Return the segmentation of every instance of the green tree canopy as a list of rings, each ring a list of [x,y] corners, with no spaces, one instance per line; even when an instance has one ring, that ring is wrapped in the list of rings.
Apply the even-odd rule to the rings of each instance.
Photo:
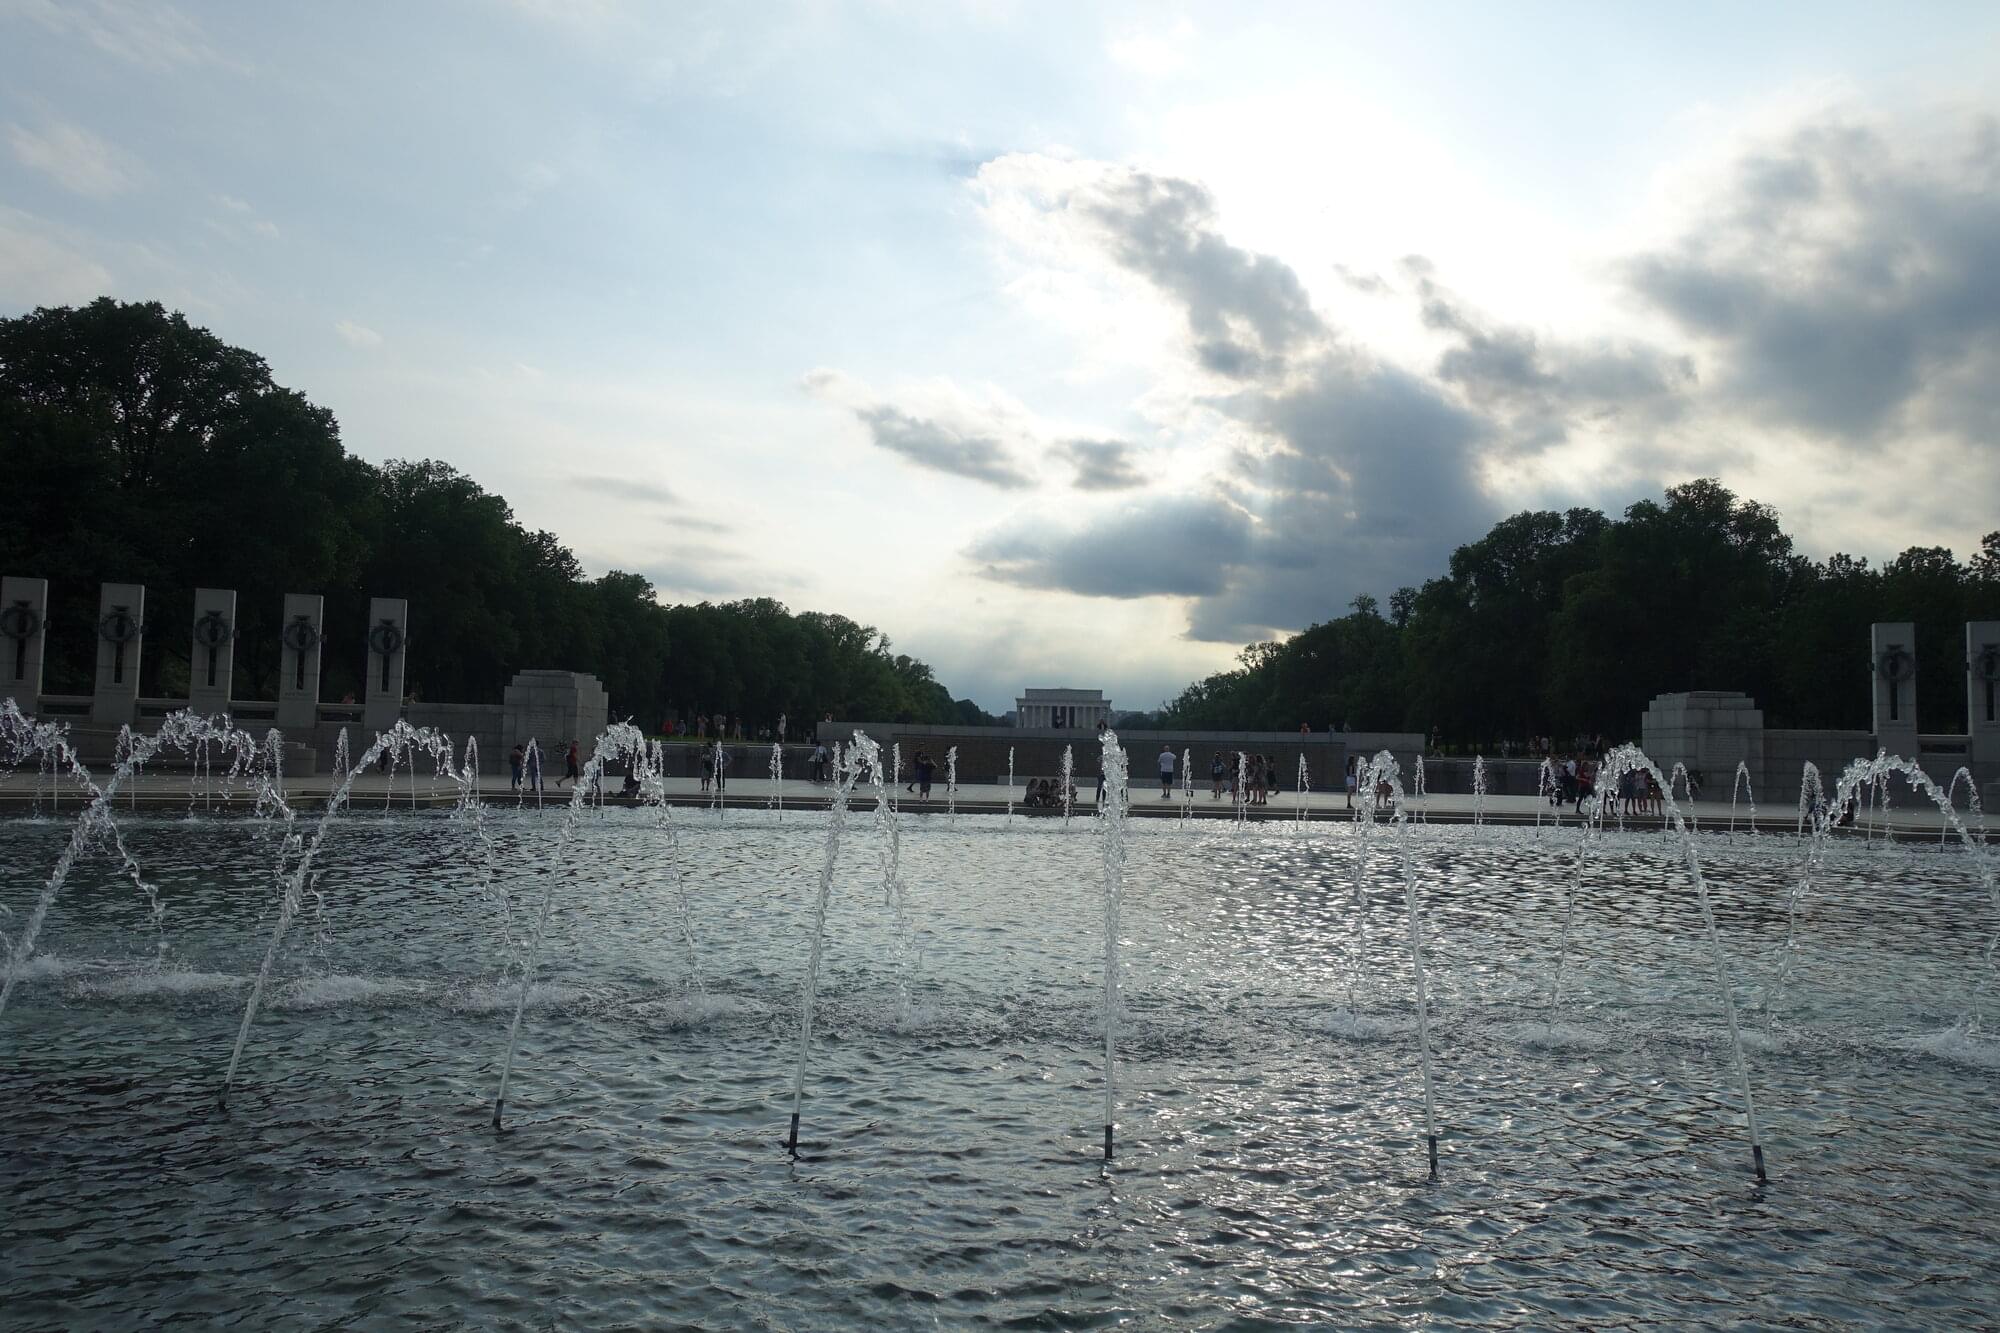
[[[992,722],[969,700],[954,700],[926,664],[891,652],[885,635],[836,614],[792,612],[772,599],[663,607],[644,576],[615,570],[593,580],[555,535],[522,527],[507,502],[443,461],[393,461],[378,467],[346,454],[333,415],[273,381],[265,362],[154,304],[122,304],[105,297],[81,308],[46,308],[0,323],[0,459],[20,521],[0,526],[0,567],[52,580],[48,689],[87,691],[95,656],[92,625],[99,582],[146,583],[150,631],[141,689],[159,695],[184,682],[194,588],[214,585],[238,590],[238,696],[274,698],[283,593],[316,590],[327,597],[326,697],[356,690],[368,596],[406,597],[413,605],[407,685],[426,699],[495,700],[517,670],[549,666],[593,672],[605,682],[614,712],[650,728],[673,718],[721,712],[763,728],[784,715],[803,725],[824,715],[926,722]]]

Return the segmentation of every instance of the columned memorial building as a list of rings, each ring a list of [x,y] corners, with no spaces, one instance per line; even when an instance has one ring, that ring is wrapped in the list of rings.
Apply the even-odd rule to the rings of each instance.
[[[1016,701],[1016,726],[1023,729],[1094,730],[1101,723],[1109,724],[1112,705],[1099,690],[1064,688],[1027,688]]]

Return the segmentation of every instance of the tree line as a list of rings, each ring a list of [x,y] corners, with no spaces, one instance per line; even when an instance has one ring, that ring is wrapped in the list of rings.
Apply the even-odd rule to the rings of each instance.
[[[517,670],[550,666],[595,673],[605,684],[614,714],[647,726],[719,712],[767,727],[784,714],[802,725],[825,715],[933,723],[992,723],[970,700],[954,700],[926,663],[893,651],[887,635],[835,613],[791,611],[773,599],[663,606],[645,577],[616,570],[592,579],[554,534],[524,528],[503,498],[435,459],[371,464],[346,452],[333,414],[274,382],[265,362],[154,304],[99,299],[83,307],[44,308],[0,322],[0,465],[11,513],[0,527],[0,568],[52,581],[44,690],[87,694],[94,668],[96,603],[100,582],[141,582],[148,588],[141,693],[174,698],[186,690],[194,588],[205,586],[237,590],[236,697],[276,698],[283,593],[316,591],[326,597],[322,698],[360,695],[368,596],[404,597],[412,604],[406,689],[426,699],[495,702]]]
[[[1942,547],[1912,547],[1882,566],[1842,553],[1818,563],[1797,553],[1772,507],[1737,496],[1713,479],[1698,479],[1631,506],[1616,520],[1590,508],[1518,513],[1454,552],[1445,575],[1391,594],[1386,615],[1374,596],[1357,596],[1348,613],[1283,640],[1248,645],[1234,668],[1193,683],[1154,716],[1162,725],[1294,730],[1299,724],[1432,732],[1466,750],[1539,736],[1634,738],[1647,703],[1659,693],[1697,689],[1742,690],[1764,710],[1766,726],[1868,730],[1871,725],[1868,626],[1877,621],[1915,622],[1918,717],[1926,733],[1964,730],[1964,621],[2000,619],[2000,531],[1989,533],[1967,562]]]

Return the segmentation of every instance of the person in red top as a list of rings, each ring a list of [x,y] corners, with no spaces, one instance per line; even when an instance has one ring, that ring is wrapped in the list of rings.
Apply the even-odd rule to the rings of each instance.
[[[565,773],[562,781],[574,783],[580,779],[579,752],[579,742],[573,739],[568,746],[565,757]]]

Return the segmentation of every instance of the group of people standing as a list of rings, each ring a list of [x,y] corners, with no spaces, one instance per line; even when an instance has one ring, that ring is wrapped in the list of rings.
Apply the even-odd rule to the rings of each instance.
[[[1281,777],[1278,762],[1273,755],[1234,751],[1219,751],[1212,754],[1209,769],[1212,800],[1220,800],[1226,791],[1236,802],[1252,805],[1267,804],[1271,793],[1279,788]]]
[[[1601,752],[1580,751],[1571,755],[1553,769],[1553,777],[1544,796],[1555,806],[1571,805],[1580,814],[1583,800],[1594,792],[1602,763]],[[1610,808],[1624,816],[1665,815],[1665,799],[1657,778],[1649,769],[1629,768],[1619,774],[1610,798],[1615,804]],[[1691,779],[1690,796],[1694,792]]]
[[[509,760],[512,790],[544,791],[539,745],[517,742],[510,751]],[[558,785],[580,781],[580,743],[573,739],[566,748],[564,760],[564,776],[558,780]]]

